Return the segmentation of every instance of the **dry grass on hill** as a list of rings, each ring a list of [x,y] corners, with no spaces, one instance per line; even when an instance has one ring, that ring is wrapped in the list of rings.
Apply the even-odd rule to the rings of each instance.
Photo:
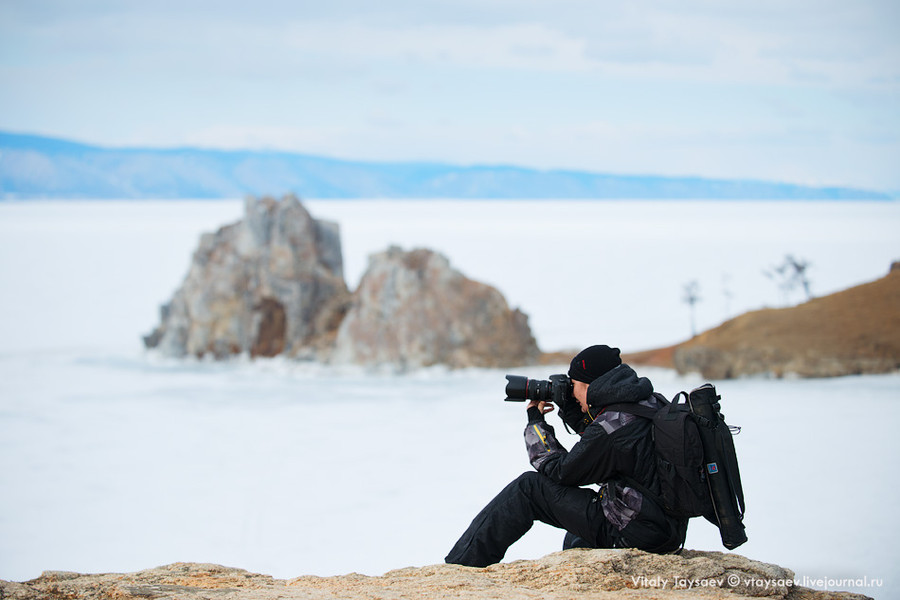
[[[760,310],[744,314],[679,345],[627,355],[626,359],[633,364],[673,367],[681,371],[699,371],[707,378],[724,378],[756,374],[772,374],[779,376],[793,373],[809,377],[886,372],[900,369],[900,268],[895,267],[884,278],[789,308]]]

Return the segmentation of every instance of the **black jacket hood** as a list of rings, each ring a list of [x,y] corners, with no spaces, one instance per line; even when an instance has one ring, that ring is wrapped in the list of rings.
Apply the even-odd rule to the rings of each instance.
[[[621,364],[592,382],[589,386],[587,393],[587,400],[590,407],[600,409],[613,404],[628,403],[635,403],[646,398],[654,392],[651,381],[645,377],[638,377],[635,371],[628,364]]]

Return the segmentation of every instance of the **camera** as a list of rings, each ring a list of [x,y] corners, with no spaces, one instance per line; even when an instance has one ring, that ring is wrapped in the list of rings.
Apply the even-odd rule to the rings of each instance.
[[[573,386],[570,378],[565,374],[551,375],[548,380],[531,379],[523,376],[507,374],[505,378],[509,381],[506,386],[506,401],[551,401],[562,409],[572,395]]]
[[[506,401],[551,401],[559,407],[559,415],[568,430],[570,426],[575,433],[582,433],[591,422],[590,414],[585,414],[573,395],[573,382],[566,374],[550,375],[549,380],[538,380],[516,375],[505,375],[508,382],[506,388]]]

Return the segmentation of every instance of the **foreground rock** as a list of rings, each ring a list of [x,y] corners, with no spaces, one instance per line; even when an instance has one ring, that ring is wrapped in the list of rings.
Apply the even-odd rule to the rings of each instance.
[[[502,294],[493,287],[469,279],[453,268],[445,257],[426,249],[418,249],[406,252],[395,246],[384,252],[373,255],[353,299],[353,303],[338,331],[333,358],[335,362],[370,365],[387,364],[410,368],[440,364],[456,367],[498,367],[534,363],[540,355],[529,326],[527,316],[518,310],[511,310]]]
[[[633,364],[673,367],[681,373],[700,372],[706,379],[723,379],[752,375],[822,377],[891,372],[900,369],[900,269],[893,268],[886,277],[790,308],[761,310],[744,314],[677,346],[629,355],[626,359]]]
[[[46,572],[37,579],[23,583],[0,582],[0,599],[162,599],[197,600],[210,598],[262,600],[277,599],[377,599],[412,598],[427,600],[442,598],[525,600],[615,599],[722,598],[735,600],[760,597],[791,600],[862,599],[867,597],[848,593],[816,591],[794,585],[792,572],[779,566],[753,561],[736,554],[686,551],[680,556],[648,554],[637,550],[572,550],[554,553],[541,559],[500,564],[481,569],[446,565],[393,570],[378,578],[355,574],[333,577],[306,576],[284,581],[242,570],[207,564],[179,563],[130,574],[83,575],[74,573]]]
[[[219,358],[234,354],[248,353],[252,356],[272,356],[280,354],[296,357],[317,357],[327,352],[350,298],[344,279],[338,224],[313,219],[295,196],[288,196],[281,200],[247,198],[243,220],[202,237],[185,280],[170,302],[162,308],[161,325],[145,339],[145,344],[172,356],[201,356],[209,354]]]

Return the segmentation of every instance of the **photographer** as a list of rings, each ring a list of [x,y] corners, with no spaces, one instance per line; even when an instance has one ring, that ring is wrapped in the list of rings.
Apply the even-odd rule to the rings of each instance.
[[[656,553],[674,552],[683,546],[687,522],[666,515],[655,499],[659,493],[650,420],[606,407],[617,404],[638,403],[655,408],[660,404],[648,379],[637,375],[632,368],[620,361],[619,349],[597,344],[585,349],[572,359],[568,373],[571,384],[571,396],[560,401],[561,417],[582,436],[569,452],[556,439],[553,427],[545,422],[544,415],[554,409],[551,402],[532,400],[527,406],[528,421],[525,438],[529,459],[536,471],[525,473],[509,484],[478,514],[446,557],[448,563],[482,567],[502,561],[507,549],[527,532],[536,520],[567,530],[563,547],[615,548],[632,547]],[[581,487],[600,483],[599,491]]]

